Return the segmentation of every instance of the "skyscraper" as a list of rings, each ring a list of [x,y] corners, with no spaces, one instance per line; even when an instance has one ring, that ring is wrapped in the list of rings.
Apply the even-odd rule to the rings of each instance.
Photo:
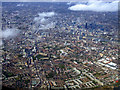
[[[87,24],[86,22],[85,27],[87,30]]]

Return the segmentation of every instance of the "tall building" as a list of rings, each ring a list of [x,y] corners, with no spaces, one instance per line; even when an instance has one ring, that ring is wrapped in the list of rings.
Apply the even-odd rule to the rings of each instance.
[[[88,27],[87,22],[85,25],[86,30]]]

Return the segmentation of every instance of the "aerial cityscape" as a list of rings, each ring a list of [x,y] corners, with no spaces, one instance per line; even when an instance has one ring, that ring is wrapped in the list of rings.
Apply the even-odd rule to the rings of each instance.
[[[104,4],[107,8],[104,10],[99,8],[94,10],[90,7],[91,3],[85,3],[79,4],[75,2],[74,3],[66,2],[2,2],[2,32],[2,41],[0,44],[2,55],[1,61],[2,65],[2,87],[12,88],[12,90],[33,90],[31,89],[40,90],[93,90],[97,88],[101,88],[98,90],[108,90],[106,89],[112,90],[115,88],[120,86],[119,55],[120,43],[118,35],[119,35],[118,28],[118,24],[119,20],[118,15],[118,11],[112,6],[115,2],[110,3]],[[113,7],[111,9],[107,9],[109,4]],[[79,5],[83,6],[82,10],[77,6]],[[88,4],[89,9],[83,8]],[[95,5],[101,5],[101,2]]]

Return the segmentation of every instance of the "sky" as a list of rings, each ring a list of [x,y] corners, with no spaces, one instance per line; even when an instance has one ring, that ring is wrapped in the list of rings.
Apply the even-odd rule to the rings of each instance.
[[[88,1],[88,3],[86,4],[81,3],[77,3],[77,4],[69,7],[70,10],[77,11],[90,11],[103,12],[109,12],[107,11],[111,12],[118,11],[118,1],[113,1],[109,2],[99,1],[93,0],[95,1]]]
[[[118,3],[120,0],[2,0],[0,1],[7,2],[66,2],[70,3],[68,4],[69,6],[71,2],[76,2],[76,5],[69,7],[68,9],[75,11],[91,11],[102,12],[106,12],[110,11],[111,12],[118,11]],[[88,4],[87,5],[80,2],[88,2]],[[112,3],[109,3],[110,2]]]
[[[0,0],[0,1],[5,2],[79,2],[92,1],[96,1],[94,0]],[[101,0],[103,1],[108,1],[106,2],[112,1],[116,1],[114,0]],[[120,0],[117,0],[119,1],[120,1]],[[99,1],[100,1],[100,0],[99,0]]]

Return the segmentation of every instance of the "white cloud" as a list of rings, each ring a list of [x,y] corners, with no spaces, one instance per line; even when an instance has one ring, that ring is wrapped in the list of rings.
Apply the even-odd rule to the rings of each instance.
[[[56,27],[55,26],[55,22],[50,22],[52,23],[49,23],[45,25],[40,25],[42,26],[38,28],[40,29],[48,29]]]
[[[68,8],[71,10],[78,11],[91,11],[102,12],[106,12],[111,11],[109,12],[118,11],[118,1],[106,2],[102,1],[98,1],[94,0],[95,1],[88,1],[88,3],[86,4],[77,4]]]
[[[55,15],[55,13],[53,12],[45,12],[37,14],[41,17],[51,17]]]
[[[14,28],[10,29],[7,29],[3,31],[2,32],[2,38],[10,38],[16,36],[19,32],[19,30]]]
[[[43,29],[47,29],[54,28],[55,24],[55,22],[53,22],[52,17],[56,15],[58,15],[54,12],[41,12],[43,13],[38,13],[39,16],[34,18],[34,20],[36,24],[35,23],[37,30],[40,29],[38,30]]]
[[[72,3],[73,2],[68,2],[67,5],[71,5]]]
[[[10,29],[9,28],[7,29],[2,31],[1,29],[0,32],[0,46],[2,46],[3,45],[2,38],[7,39],[12,38],[16,36],[17,36],[20,31],[19,30],[14,28]]]
[[[17,4],[18,7],[23,6],[25,5],[23,4]]]

